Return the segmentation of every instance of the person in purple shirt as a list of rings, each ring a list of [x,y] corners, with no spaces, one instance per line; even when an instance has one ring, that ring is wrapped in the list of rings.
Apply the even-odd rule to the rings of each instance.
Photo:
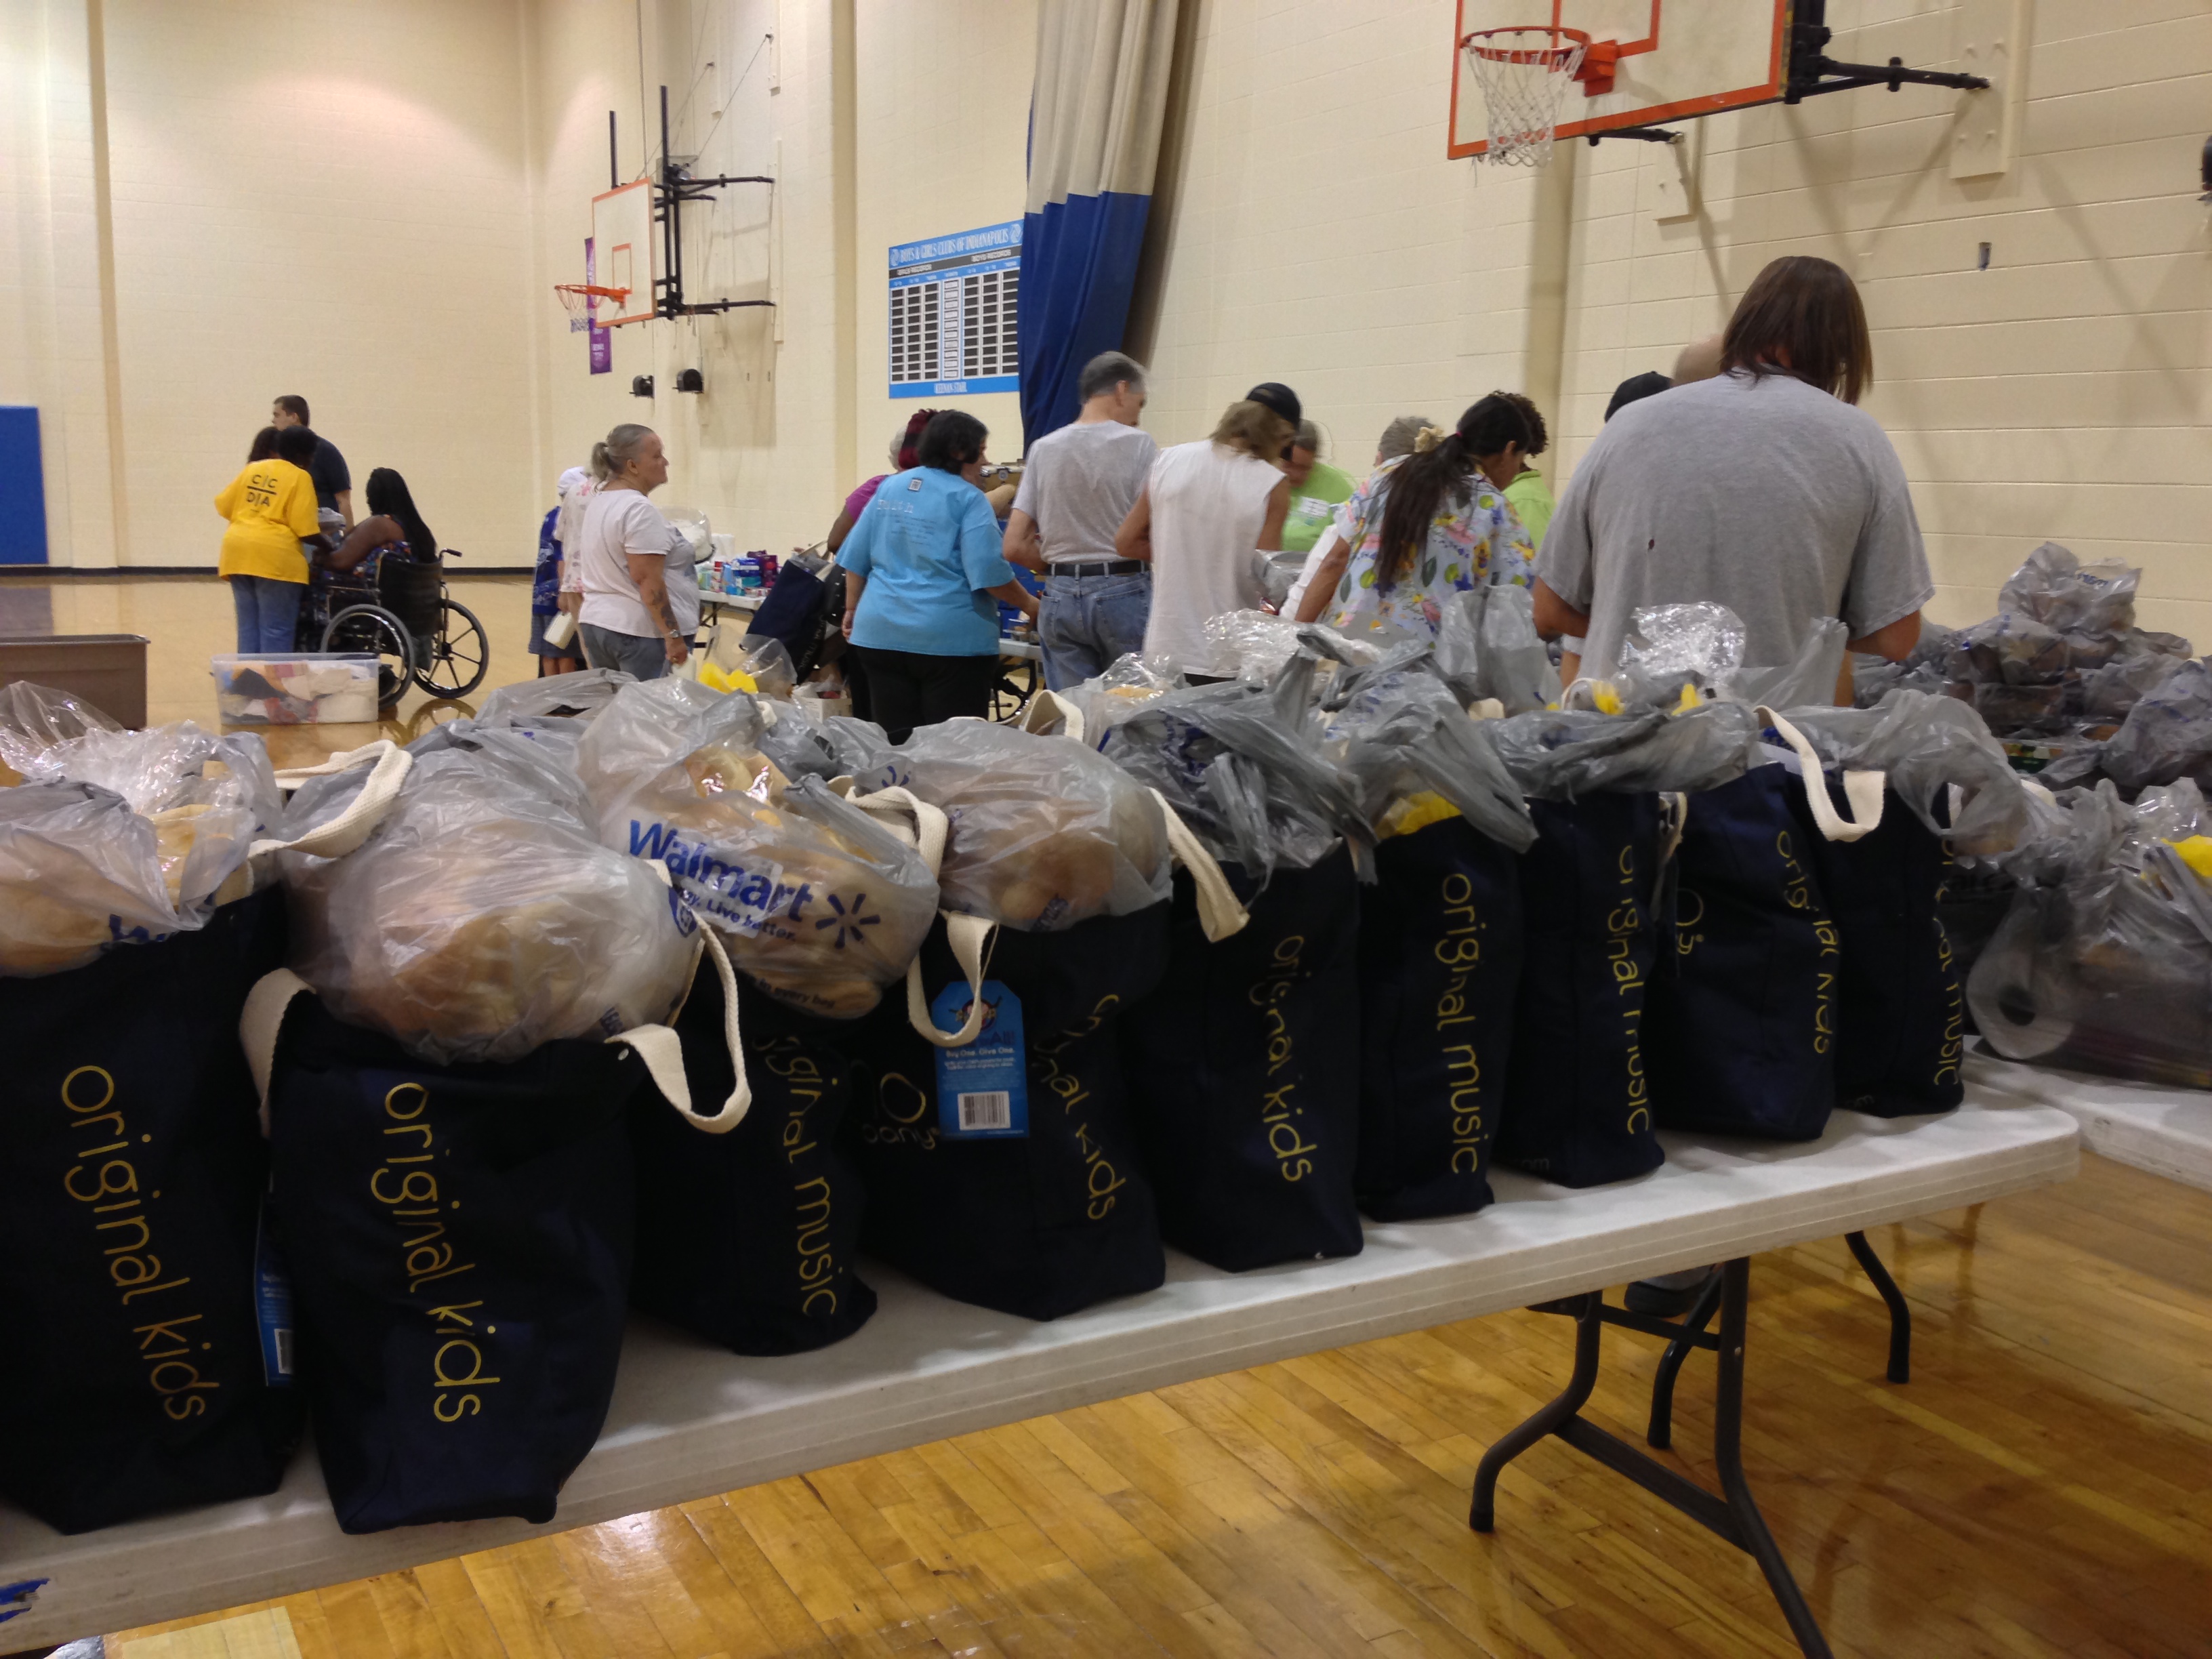
[[[826,538],[825,550],[834,555],[841,549],[861,514],[890,473],[868,478],[848,495]],[[938,410],[923,409],[914,415],[892,439],[887,454],[894,471],[908,471],[919,465],[918,448],[921,434]]]

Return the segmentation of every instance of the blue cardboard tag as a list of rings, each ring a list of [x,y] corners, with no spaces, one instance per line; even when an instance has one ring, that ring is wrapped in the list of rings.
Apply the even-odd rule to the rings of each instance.
[[[294,1339],[291,1288],[276,1237],[274,1214],[264,1194],[258,1225],[255,1256],[255,1302],[266,1384],[270,1387],[291,1387],[293,1380]]]
[[[1025,1137],[1028,1127],[1025,1052],[1020,1000],[999,981],[985,981],[981,988],[987,1011],[982,1028],[973,1043],[964,1048],[937,1049],[937,1084],[941,1133],[950,1139]],[[931,1005],[931,1018],[939,1030],[956,1031],[964,1024],[970,1002],[970,987],[962,980],[939,992]]]

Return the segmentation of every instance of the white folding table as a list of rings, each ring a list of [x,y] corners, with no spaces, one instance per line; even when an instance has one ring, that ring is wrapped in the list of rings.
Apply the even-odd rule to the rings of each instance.
[[[1596,1291],[1632,1279],[1720,1261],[1730,1263],[1720,1334],[1723,1431],[1741,1404],[1742,1260],[1753,1253],[1920,1216],[2071,1177],[2078,1167],[2077,1125],[2066,1113],[1976,1084],[1957,1113],[1888,1122],[1838,1111],[1821,1139],[1794,1146],[1666,1135],[1667,1163],[1639,1180],[1576,1192],[1501,1170],[1494,1206],[1470,1218],[1369,1227],[1360,1256],[1231,1275],[1171,1255],[1164,1289],[1042,1325],[951,1302],[878,1267],[879,1312],[850,1340],[811,1355],[741,1359],[645,1320],[633,1323],[605,1434],[563,1490],[558,1519],[541,1528],[516,1520],[442,1524],[349,1538],[337,1528],[313,1455],[303,1451],[277,1494],[66,1537],[0,1505],[0,1604],[14,1585],[21,1611],[0,1626],[0,1653],[221,1608],[442,1559],[1183,1381],[1534,1303],[1578,1316],[1577,1383],[1596,1363]],[[1486,1472],[1547,1431],[1620,1468],[1620,1460],[1586,1443],[1570,1392],[1493,1450]],[[1652,1488],[1725,1536],[1729,1505],[1663,1470],[1692,1494]]]

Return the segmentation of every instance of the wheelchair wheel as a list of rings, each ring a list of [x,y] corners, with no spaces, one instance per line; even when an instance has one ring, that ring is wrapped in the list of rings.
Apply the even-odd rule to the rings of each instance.
[[[325,629],[320,648],[323,652],[374,655],[380,658],[379,707],[386,709],[398,702],[414,674],[414,641],[395,615],[378,605],[363,604],[348,607],[333,615]]]
[[[1042,684],[1042,666],[1037,663],[1023,659],[1001,659],[999,676],[994,685],[988,718],[995,723],[1013,724],[1020,720],[1031,699]]]
[[[415,672],[415,683],[433,697],[447,699],[463,697],[480,685],[488,672],[489,641],[477,617],[464,606],[447,598],[441,600],[439,629],[434,636],[416,642],[420,662]]]

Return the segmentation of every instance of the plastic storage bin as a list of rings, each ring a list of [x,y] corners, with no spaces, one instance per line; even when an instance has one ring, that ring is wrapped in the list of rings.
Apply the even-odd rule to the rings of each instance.
[[[224,724],[374,723],[378,718],[379,658],[368,653],[252,653],[217,655],[211,659],[220,716]]]

